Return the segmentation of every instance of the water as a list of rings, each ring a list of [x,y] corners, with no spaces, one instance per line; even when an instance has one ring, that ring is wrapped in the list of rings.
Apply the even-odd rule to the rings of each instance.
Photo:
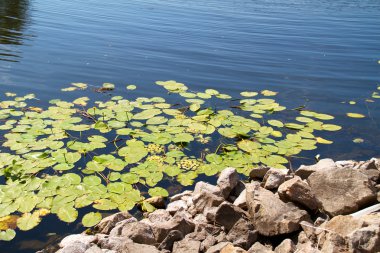
[[[277,99],[291,108],[304,104],[308,98],[307,108],[336,115],[337,123],[344,127],[344,131],[323,136],[336,142],[332,145],[324,146],[317,151],[308,152],[303,155],[312,158],[316,153],[337,159],[365,159],[379,154],[380,120],[379,101],[372,103],[364,103],[380,82],[380,66],[377,62],[380,58],[380,2],[376,0],[307,0],[207,1],[147,0],[143,1],[57,0],[0,0],[0,92],[11,91],[21,94],[34,93],[43,100],[62,96],[61,88],[72,82],[82,82],[97,85],[107,82],[115,83],[121,95],[127,95],[125,84],[138,84],[137,94],[147,96],[161,95],[159,88],[152,85],[157,80],[173,79],[187,84],[194,90],[213,88],[236,96],[240,91],[269,89],[281,92]],[[64,233],[72,230],[75,226],[58,223],[53,220],[46,220],[38,228],[27,233],[20,233],[12,243],[0,243],[2,252],[33,252],[44,245],[48,238],[46,234],[52,232]],[[367,115],[365,119],[360,120],[344,117],[349,110]],[[360,137],[366,140],[361,144],[353,144],[352,139]],[[341,104],[356,99],[357,105]],[[53,222],[57,231],[50,230]],[[65,93],[67,100],[73,95]]]

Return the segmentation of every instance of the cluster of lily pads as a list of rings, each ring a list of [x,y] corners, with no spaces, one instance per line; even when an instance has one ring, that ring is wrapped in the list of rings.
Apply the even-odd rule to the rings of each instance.
[[[47,108],[36,107],[35,95],[18,96],[13,93],[6,93],[7,98],[0,102],[0,130],[3,137],[0,154],[0,175],[3,181],[0,187],[0,240],[12,240],[16,234],[14,229],[29,230],[40,224],[41,217],[53,213],[61,220],[69,223],[77,220],[79,208],[92,207],[82,220],[82,224],[87,227],[95,226],[101,219],[101,210],[130,210],[138,203],[146,212],[155,209],[145,199],[150,196],[168,196],[169,192],[160,185],[166,179],[189,187],[201,173],[211,177],[226,167],[235,167],[239,173],[247,175],[251,168],[261,164],[283,169],[290,158],[306,150],[315,150],[318,143],[329,144],[333,142],[320,137],[320,131],[337,131],[342,127],[328,122],[335,118],[331,115],[305,110],[287,110],[273,98],[278,93],[267,90],[256,92],[241,92],[241,97],[236,99],[212,89],[196,92],[190,91],[185,84],[174,81],[160,81],[155,82],[182,100],[173,104],[160,97],[142,97],[132,100],[117,96],[105,96],[104,101],[91,102],[89,97],[80,97],[71,102],[58,99],[51,100]],[[62,91],[75,91],[87,94],[88,84],[74,83]],[[112,93],[115,85],[107,83],[93,91]],[[218,100],[228,101],[229,107],[217,108]],[[132,93],[136,85],[128,85],[127,89]]]

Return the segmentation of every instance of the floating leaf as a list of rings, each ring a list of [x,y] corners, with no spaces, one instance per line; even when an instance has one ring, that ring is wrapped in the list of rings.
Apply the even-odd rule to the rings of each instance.
[[[127,84],[126,89],[131,90],[135,90],[137,88],[136,85],[128,85]]]
[[[365,115],[357,113],[348,113],[346,114],[348,117],[355,118],[365,118]]]
[[[0,241],[10,241],[16,236],[16,232],[12,229],[8,229],[4,231],[0,231]]]
[[[149,195],[153,197],[157,196],[168,197],[169,195],[168,191],[166,189],[159,187],[153,187],[155,188],[150,188],[148,191]]]
[[[39,224],[41,220],[40,219],[39,214],[35,212],[36,213],[30,214],[32,213],[26,213],[21,216],[17,221],[17,225],[19,229],[25,231],[30,230],[35,227]]]
[[[74,222],[77,219],[78,215],[78,211],[74,208],[70,206],[62,206],[64,207],[60,207],[57,213],[57,215],[59,218],[61,220],[68,223]]]
[[[98,224],[101,220],[102,219],[102,215],[98,212],[90,212],[83,216],[82,221],[83,226],[86,227],[92,227]]]

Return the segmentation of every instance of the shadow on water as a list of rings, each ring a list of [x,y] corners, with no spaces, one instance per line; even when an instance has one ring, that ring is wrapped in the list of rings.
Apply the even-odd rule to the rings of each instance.
[[[30,7],[30,0],[1,0],[0,3],[0,61],[5,61],[18,62],[20,58],[21,51],[15,46],[19,46],[24,44],[24,40],[29,36],[25,34],[25,31],[30,19],[29,11]]]

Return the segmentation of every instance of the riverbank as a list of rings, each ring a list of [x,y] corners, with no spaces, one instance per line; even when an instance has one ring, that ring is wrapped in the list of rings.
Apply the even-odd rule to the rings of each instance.
[[[139,221],[126,212],[117,213],[103,219],[94,229],[93,235],[83,233],[66,236],[60,243],[58,253],[98,253],[135,252],[143,253],[166,252],[184,253],[203,252],[211,253],[248,252],[273,252],[280,253],[303,252],[376,252],[380,251],[380,226],[379,199],[380,160],[373,158],[368,161],[334,161],[330,159],[324,159],[313,165],[300,167],[295,172],[285,169],[276,169],[261,167],[253,169],[248,181],[240,181],[235,169],[227,168],[220,173],[216,186],[202,181],[195,184],[194,191],[187,191],[171,197],[165,209],[158,209]],[[163,204],[156,199],[156,203]]]

